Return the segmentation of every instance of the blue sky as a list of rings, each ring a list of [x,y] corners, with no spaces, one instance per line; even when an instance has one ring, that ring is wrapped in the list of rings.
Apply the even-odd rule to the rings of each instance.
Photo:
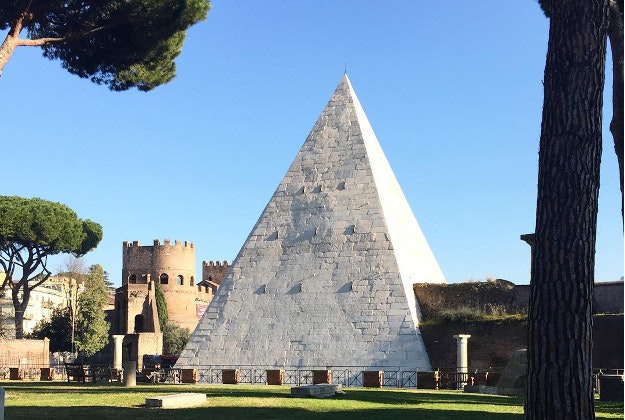
[[[2,193],[61,202],[104,227],[104,238],[99,247],[84,258],[86,264],[101,263],[115,284],[121,284],[122,242],[137,240],[148,246],[155,239],[188,240],[196,245],[198,276],[202,260],[233,260],[341,78],[345,68],[392,167],[448,282],[502,278],[521,284],[529,283],[530,250],[518,236],[534,230],[543,75],[549,23],[533,0],[463,2],[399,1],[320,1],[270,0],[259,2],[214,0],[207,20],[191,28],[177,64],[178,76],[174,81],[151,92],[112,92],[65,72],[58,63],[42,58],[40,49],[18,48],[0,79],[0,111],[3,172]],[[611,116],[611,81],[608,73],[596,265],[597,281],[618,280],[623,274],[623,243],[617,166],[607,125]],[[53,272],[61,266],[62,258],[50,262]]]

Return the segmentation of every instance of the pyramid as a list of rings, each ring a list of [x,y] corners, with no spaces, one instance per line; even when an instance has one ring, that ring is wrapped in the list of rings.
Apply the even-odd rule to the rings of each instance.
[[[430,369],[430,363],[418,327],[418,311],[412,286],[416,282],[444,283],[445,279],[421,231],[349,81],[345,74],[290,167],[265,208],[179,358],[177,366],[252,366],[277,367],[354,366],[386,368],[390,367]]]

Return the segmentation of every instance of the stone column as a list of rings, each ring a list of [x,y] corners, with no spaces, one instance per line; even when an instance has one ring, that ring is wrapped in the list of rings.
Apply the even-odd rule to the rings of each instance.
[[[457,389],[463,389],[467,383],[468,377],[468,357],[467,350],[468,340],[472,335],[459,334],[452,336],[457,339]]]
[[[114,346],[113,369],[122,369],[122,347],[124,335],[112,335],[114,342]]]

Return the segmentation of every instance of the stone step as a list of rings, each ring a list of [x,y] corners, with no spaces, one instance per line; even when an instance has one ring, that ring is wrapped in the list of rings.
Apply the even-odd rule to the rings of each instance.
[[[177,394],[173,394],[161,396],[146,398],[145,405],[146,407],[169,408],[175,408],[190,407],[200,405],[206,402],[206,394],[202,393],[179,393]]]

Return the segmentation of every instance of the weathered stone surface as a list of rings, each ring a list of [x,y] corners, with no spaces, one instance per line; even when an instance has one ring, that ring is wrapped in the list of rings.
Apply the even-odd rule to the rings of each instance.
[[[291,389],[291,395],[295,397],[299,397],[306,398],[304,397],[326,398],[335,396],[338,394],[344,394],[341,384],[312,384],[308,385],[293,387]]]
[[[180,393],[174,394],[147,398],[145,402],[146,407],[169,408],[177,408],[197,406],[206,402],[206,394],[202,393]]]
[[[177,363],[177,367],[193,367],[203,365],[284,367],[360,366],[381,368],[392,366],[430,370],[430,364],[418,329],[417,310],[412,284],[418,282],[445,282],[444,278],[392,171],[348,79],[345,75],[247,239]]]

